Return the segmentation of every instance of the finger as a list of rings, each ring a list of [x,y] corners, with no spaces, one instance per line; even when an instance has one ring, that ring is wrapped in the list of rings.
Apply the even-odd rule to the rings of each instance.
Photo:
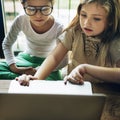
[[[29,86],[30,80],[33,80],[33,76],[32,75],[28,75],[26,78],[26,85]]]
[[[30,80],[38,80],[38,78],[34,76],[30,75],[29,74]]]
[[[73,76],[76,80],[80,80],[84,78],[83,77],[79,72],[78,70],[77,73],[76,71],[73,75],[72,73],[72,78]]]
[[[84,84],[84,80],[82,79],[80,80],[79,80],[78,84],[83,85]]]
[[[83,84],[83,76],[78,72],[80,71],[76,71],[72,73],[69,77],[70,81],[73,83],[79,84]]]
[[[27,70],[32,70],[34,68],[32,67],[27,67]]]
[[[74,84],[77,84],[77,80],[73,77],[71,76],[70,78],[68,75],[67,80],[68,81]]]
[[[26,78],[25,85],[24,83],[25,86],[29,86],[30,78],[28,75]]]
[[[37,78],[31,75],[27,75],[25,80],[23,81],[22,85],[27,86],[31,85],[30,84],[30,80],[36,80]]]
[[[29,82],[25,80],[21,80],[23,81],[19,81],[20,85],[25,86],[29,86]]]
[[[66,75],[64,78],[64,83],[66,86],[68,79],[68,77]]]
[[[76,78],[72,77],[68,77],[68,81],[74,84],[76,84],[83,85],[84,83],[83,79],[77,79],[77,76]]]
[[[76,82],[76,83],[81,85],[85,83],[84,82],[83,79],[79,76],[75,76],[77,77],[73,77]]]
[[[16,77],[15,80],[18,81],[18,77]]]
[[[24,85],[26,85],[26,81],[27,75],[24,74],[22,75],[17,78],[20,85],[26,86]]]
[[[78,71],[76,74],[77,78],[82,79],[83,79],[83,77]]]
[[[25,86],[29,86],[29,83],[31,79],[31,75],[26,75],[24,79],[21,80],[21,85]]]

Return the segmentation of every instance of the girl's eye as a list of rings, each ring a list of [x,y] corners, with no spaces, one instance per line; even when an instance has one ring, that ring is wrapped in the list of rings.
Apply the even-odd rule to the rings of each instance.
[[[36,11],[35,10],[34,8],[32,8],[28,10],[32,11]]]
[[[85,14],[80,14],[80,16],[85,18],[86,17],[88,16]]]
[[[94,18],[95,21],[100,21],[102,19],[100,18]]]
[[[41,11],[47,11],[51,8],[45,7],[41,9],[43,10]]]
[[[30,12],[35,11],[35,8],[33,7],[27,7],[26,10],[28,11],[32,11]]]

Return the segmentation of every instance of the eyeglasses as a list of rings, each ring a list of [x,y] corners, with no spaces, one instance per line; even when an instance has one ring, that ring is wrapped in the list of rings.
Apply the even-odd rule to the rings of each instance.
[[[50,15],[52,13],[53,7],[47,6],[42,6],[38,7],[37,5],[37,7],[33,6],[26,6],[28,7],[24,7],[25,13],[30,16],[31,16],[35,15],[39,10],[40,12],[40,13],[46,16]]]

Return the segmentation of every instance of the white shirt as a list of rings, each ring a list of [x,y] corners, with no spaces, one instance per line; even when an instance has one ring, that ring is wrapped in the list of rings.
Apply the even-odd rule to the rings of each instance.
[[[10,30],[4,39],[3,43],[2,45],[6,61],[8,65],[15,63],[14,56],[12,52],[12,46],[17,39],[18,34],[22,31],[25,34],[26,38],[25,42],[26,42],[25,52],[33,56],[42,57],[46,58],[50,52],[51,51],[52,51],[55,46],[57,42],[57,38],[62,32],[64,26],[61,24],[55,19],[54,22],[53,26],[46,32],[42,34],[39,34],[35,32],[31,26],[29,18],[27,15],[20,15],[16,17],[10,29]]]

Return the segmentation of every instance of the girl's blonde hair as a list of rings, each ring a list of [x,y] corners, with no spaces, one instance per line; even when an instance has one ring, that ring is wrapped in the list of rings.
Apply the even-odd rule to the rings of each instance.
[[[100,37],[101,41],[101,48],[98,54],[99,63],[98,64],[102,66],[105,66],[108,60],[109,62],[110,60],[110,65],[113,66],[115,66],[114,63],[111,58],[110,51],[109,52],[110,45],[115,38],[116,36],[120,36],[120,0],[80,0],[80,2],[77,9],[77,13],[76,15],[73,19],[69,25],[65,30],[67,30],[73,27],[74,27],[76,31],[76,29],[80,29],[79,17],[80,11],[83,5],[93,3],[97,3],[97,4],[102,6],[107,12],[108,17],[107,15],[108,22],[107,29],[102,33]]]
[[[78,5],[77,12],[76,16],[75,16],[69,25],[65,30],[71,29],[70,28],[75,26],[76,28],[80,27],[79,21],[79,17],[80,11],[83,5],[93,3],[97,3],[97,4],[102,6],[107,12],[108,18],[107,16],[108,20],[108,26],[107,28],[103,33],[101,37],[103,43],[106,43],[112,40],[115,35],[119,33],[117,32],[120,32],[120,0],[80,0],[80,4]],[[108,39],[105,39],[106,38]]]
[[[55,2],[55,0],[49,0],[52,4],[53,6]],[[27,0],[20,0],[23,5],[26,1],[27,3]]]

